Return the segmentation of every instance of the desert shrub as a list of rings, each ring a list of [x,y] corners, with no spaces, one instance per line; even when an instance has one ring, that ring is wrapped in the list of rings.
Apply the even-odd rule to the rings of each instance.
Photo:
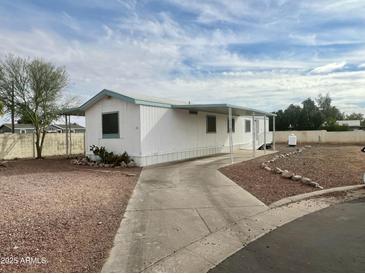
[[[350,131],[351,129],[350,127],[346,125],[330,124],[331,125],[322,126],[321,129],[329,131]]]
[[[126,164],[128,164],[133,161],[130,157],[126,151],[122,154],[116,154],[112,152],[108,152],[105,147],[101,146],[102,147],[95,146],[97,145],[93,145],[89,147],[91,152],[92,151],[94,155],[99,156],[101,160],[102,163],[106,164],[110,164],[119,165],[123,162]]]

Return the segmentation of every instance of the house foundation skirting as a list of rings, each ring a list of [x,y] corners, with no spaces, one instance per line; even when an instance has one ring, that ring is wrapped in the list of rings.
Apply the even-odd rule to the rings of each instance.
[[[229,153],[229,146],[207,147],[175,152],[163,153],[150,155],[138,156],[132,156],[132,157],[138,166],[147,166],[162,163],[169,162],[178,161],[208,156],[214,155],[222,153]],[[236,149],[240,149],[241,144],[235,144],[234,147]]]

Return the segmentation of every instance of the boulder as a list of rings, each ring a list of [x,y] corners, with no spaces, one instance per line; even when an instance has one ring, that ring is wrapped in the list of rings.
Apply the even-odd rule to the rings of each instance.
[[[125,162],[121,162],[120,167],[124,168],[128,166],[127,165]]]
[[[263,168],[267,167],[267,164],[263,162],[261,165],[261,168],[265,169]]]
[[[269,167],[267,165],[264,169],[268,171],[272,171],[273,170]]]
[[[281,175],[283,178],[290,179],[293,175],[293,173],[286,170],[282,172]]]

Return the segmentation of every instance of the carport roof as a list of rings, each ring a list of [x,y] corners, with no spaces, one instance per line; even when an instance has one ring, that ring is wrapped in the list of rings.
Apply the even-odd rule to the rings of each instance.
[[[275,116],[275,114],[263,111],[245,107],[228,104],[188,104],[184,102],[144,96],[129,95],[105,89],[104,89],[78,108],[66,109],[60,114],[67,115],[84,116],[86,110],[97,102],[105,97],[110,97],[122,100],[131,103],[139,105],[143,105],[177,109],[182,109],[194,111],[199,111],[215,113],[222,114],[228,114],[228,109],[231,108],[232,110],[232,115],[237,116],[247,116],[255,114],[261,116],[265,115],[268,116]]]

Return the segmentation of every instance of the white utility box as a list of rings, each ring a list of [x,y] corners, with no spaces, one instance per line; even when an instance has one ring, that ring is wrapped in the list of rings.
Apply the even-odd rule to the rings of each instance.
[[[288,137],[288,145],[291,146],[296,146],[297,144],[297,136],[293,134],[290,134]]]

